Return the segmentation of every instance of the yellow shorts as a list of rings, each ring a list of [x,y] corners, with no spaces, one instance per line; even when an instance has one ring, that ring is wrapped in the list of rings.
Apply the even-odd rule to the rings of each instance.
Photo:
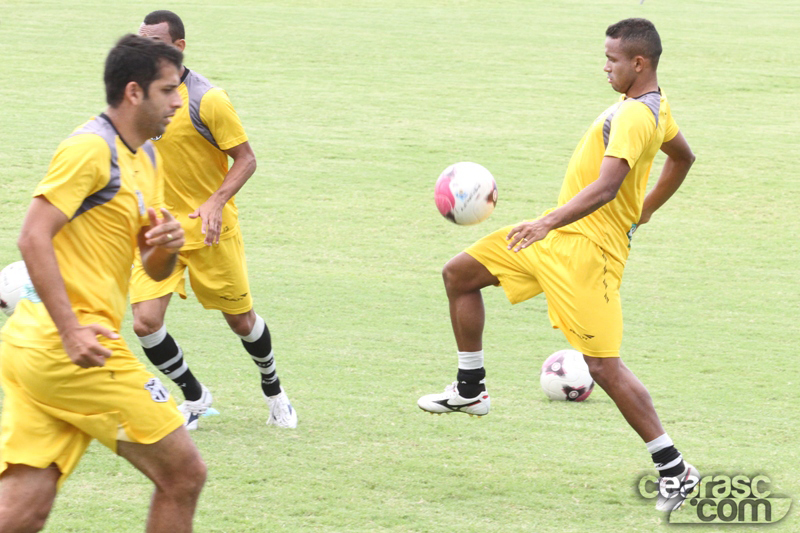
[[[619,357],[623,326],[619,289],[624,266],[604,252],[600,247],[581,234],[551,231],[546,238],[517,253],[508,250],[506,237],[514,226],[507,226],[485,237],[466,249],[465,252],[483,264],[499,281],[511,303],[516,304],[544,292],[547,300],[549,317],[552,325],[563,332],[571,346],[587,355],[597,357]]]
[[[141,263],[141,259],[137,251],[129,287],[131,304],[159,298],[176,291],[182,299],[186,299],[185,282],[185,274],[187,267],[191,286],[198,300],[207,309],[219,310],[228,314],[241,314],[252,310],[253,302],[250,292],[244,248],[240,229],[231,236],[221,241],[217,244],[196,249],[182,250],[179,255],[175,270],[167,279],[159,282],[155,281],[146,274]]]
[[[102,343],[113,351],[104,367],[81,368],[71,362],[62,348],[50,349],[14,346],[6,341],[0,343],[0,381],[5,395],[0,423],[0,475],[11,464],[22,464],[38,468],[46,468],[55,462],[61,473],[59,488],[74,469],[93,437],[116,453],[118,440],[146,444],[158,442],[183,424],[183,417],[166,389],[130,351],[124,341],[104,339]]]

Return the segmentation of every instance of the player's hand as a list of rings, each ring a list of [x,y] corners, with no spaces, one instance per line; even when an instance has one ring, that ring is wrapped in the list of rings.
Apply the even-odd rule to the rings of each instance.
[[[517,252],[544,238],[549,233],[550,229],[541,219],[523,223],[513,228],[506,237],[506,241],[510,241],[507,247],[510,251]]]
[[[177,254],[185,243],[184,232],[180,224],[165,208],[161,208],[162,218],[158,219],[154,208],[148,208],[148,216],[150,220],[150,229],[145,233],[146,245],[162,248],[173,254]]]
[[[111,356],[112,352],[98,341],[97,336],[100,335],[112,339],[119,339],[118,334],[98,324],[90,324],[84,326],[80,325],[73,329],[67,332],[62,334],[62,339],[65,350],[71,361],[75,364],[83,368],[104,366],[107,358]]]
[[[642,212],[640,219],[637,224],[637,226],[641,226],[641,225],[646,223],[650,220],[652,213],[643,211]]]
[[[222,212],[225,204],[220,204],[212,198],[206,201],[193,213],[188,216],[193,219],[200,217],[202,221],[202,225],[201,232],[205,235],[204,244],[209,245],[219,243],[222,224]]]

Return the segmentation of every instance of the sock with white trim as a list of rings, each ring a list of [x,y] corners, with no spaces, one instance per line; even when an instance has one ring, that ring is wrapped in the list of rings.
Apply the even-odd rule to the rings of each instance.
[[[263,318],[256,314],[256,321],[252,330],[247,336],[240,336],[243,345],[255,363],[259,368],[261,375],[261,386],[263,393],[267,396],[274,396],[280,394],[280,381],[277,375],[272,346],[270,333]]]
[[[459,395],[465,398],[472,398],[476,397],[482,392],[486,390],[485,383],[484,355],[483,350],[472,352],[458,352],[458,361],[459,359],[457,379]]]
[[[666,433],[659,437],[645,444],[651,456],[660,477],[672,477],[680,475],[686,468],[681,454],[674,446],[673,442]]]
[[[149,335],[138,338],[145,354],[152,364],[180,387],[187,401],[195,401],[200,399],[202,395],[202,387],[199,381],[195,378],[185,362],[182,351],[173,338],[167,333],[166,326],[162,325],[158,331]]]

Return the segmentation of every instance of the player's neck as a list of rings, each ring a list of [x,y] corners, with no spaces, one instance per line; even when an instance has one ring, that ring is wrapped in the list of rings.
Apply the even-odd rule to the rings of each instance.
[[[139,132],[132,117],[122,108],[114,108],[108,107],[104,113],[111,122],[123,142],[131,151],[135,152],[148,139],[148,135]]]
[[[626,98],[636,98],[650,92],[659,92],[659,87],[657,77],[655,75],[637,79],[625,93]]]

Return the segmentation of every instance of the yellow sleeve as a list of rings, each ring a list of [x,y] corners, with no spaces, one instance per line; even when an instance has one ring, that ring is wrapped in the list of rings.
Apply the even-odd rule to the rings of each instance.
[[[202,121],[210,130],[217,144],[221,150],[227,150],[246,142],[248,138],[241,122],[226,92],[219,88],[212,88],[203,95],[200,106],[200,117]]]
[[[665,127],[665,131],[664,142],[667,142],[673,139],[679,132],[679,128],[677,124],[673,118],[671,112],[668,110],[666,118]]]
[[[51,161],[47,173],[35,189],[33,196],[43,196],[71,220],[86,198],[105,187],[110,179],[110,163],[111,155],[109,146],[100,136],[92,134],[81,134],[66,139],[59,146]]]
[[[604,156],[614,157],[626,160],[631,168],[632,168],[652,139],[656,129],[655,118],[649,108],[641,102],[631,101],[622,104],[611,122],[608,144]]]

